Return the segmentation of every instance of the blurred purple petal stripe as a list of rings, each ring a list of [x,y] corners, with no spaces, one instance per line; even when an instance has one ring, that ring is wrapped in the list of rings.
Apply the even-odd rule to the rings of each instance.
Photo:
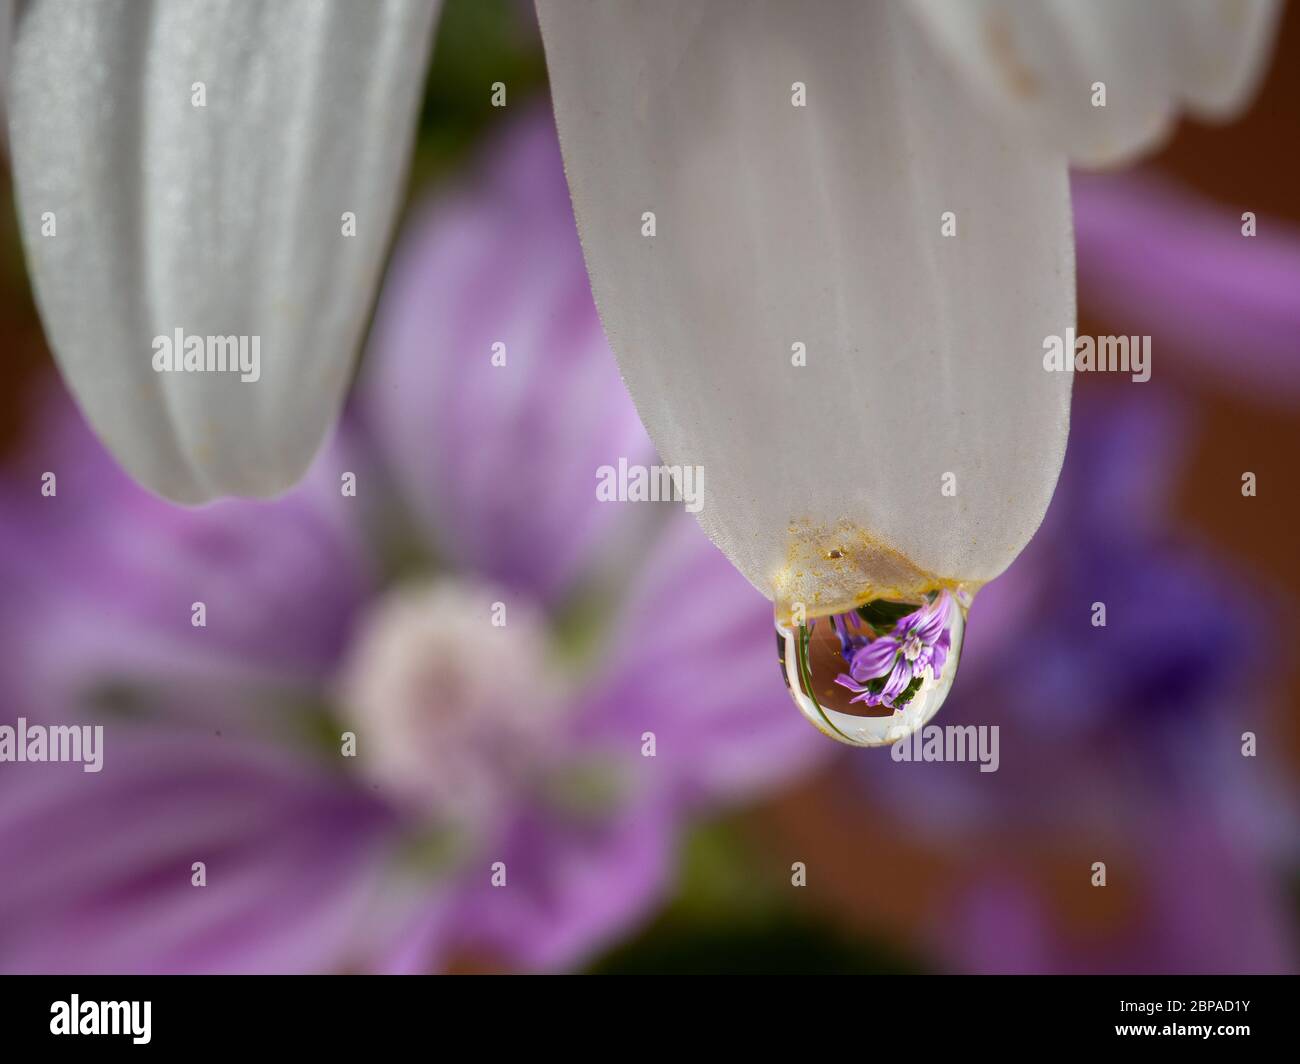
[[[1214,385],[1234,389],[1253,399],[1282,403],[1300,402],[1300,228],[1259,213],[1255,237],[1242,236],[1242,213],[1253,209],[1251,203],[1215,203],[1155,175],[1073,175],[1072,179],[1081,310],[1095,314],[1118,334],[1152,335],[1154,374],[1176,373],[1176,357],[1209,376]]]
[[[566,591],[601,535],[623,516],[619,507],[596,503],[595,469],[624,455],[632,462],[651,461],[652,447],[624,389],[596,313],[575,228],[554,129],[549,115],[535,114],[493,145],[465,185],[425,205],[405,228],[380,304],[360,391],[362,411],[384,457],[449,559],[507,586],[549,599]],[[504,345],[505,366],[492,364],[495,344]]]

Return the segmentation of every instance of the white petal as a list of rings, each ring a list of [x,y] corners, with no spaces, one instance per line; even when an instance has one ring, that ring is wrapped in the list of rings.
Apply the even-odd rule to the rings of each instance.
[[[914,10],[980,95],[1022,131],[1088,165],[1120,164],[1157,145],[1168,134],[1183,105],[1207,117],[1226,118],[1246,105],[1265,67],[1280,9],[1279,0],[911,0]],[[1105,84],[1106,106],[1094,106],[1094,84]]]
[[[1181,84],[1190,109],[1204,117],[1222,120],[1233,118],[1250,103],[1268,67],[1282,10],[1281,0],[1187,0],[1176,7],[1184,43],[1180,58]]]
[[[539,7],[566,166],[598,305],[632,396],[665,461],[704,467],[704,529],[754,585],[780,603],[803,602],[818,613],[860,602],[867,591],[914,590],[936,578],[980,583],[1012,562],[1037,527],[1051,496],[1066,446],[1070,377],[1043,371],[1043,339],[1073,326],[1073,265],[1065,160],[1009,144],[955,84],[916,26],[894,4],[746,2],[591,3],[541,0]],[[940,236],[945,211],[956,212],[958,236]],[[791,106],[794,82],[806,82],[807,107]],[[641,236],[645,211],[656,212],[656,236]],[[807,366],[792,365],[794,343],[806,344]],[[943,495],[944,473],[955,473],[956,496]]]
[[[21,225],[41,314],[58,363],[93,427],[122,464],[147,487],[173,500],[193,503],[225,494],[267,496],[290,487],[305,470],[337,413],[372,299],[406,167],[436,4],[433,0],[383,0],[358,4],[310,0],[247,3],[242,0],[35,0],[23,8],[16,25],[11,86],[11,134]],[[187,336],[260,336],[260,380],[245,383],[237,373],[155,373],[153,339],[179,329]],[[343,213],[355,212],[357,236],[343,236]],[[192,105],[199,81],[206,91],[206,107]],[[41,234],[51,214],[57,235]]]
[[[0,148],[8,152],[8,124],[6,119],[11,43],[15,13],[14,0],[0,0]]]

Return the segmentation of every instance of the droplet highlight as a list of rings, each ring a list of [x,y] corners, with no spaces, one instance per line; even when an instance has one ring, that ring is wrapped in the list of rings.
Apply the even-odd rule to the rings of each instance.
[[[797,707],[814,726],[836,740],[855,746],[887,746],[914,733],[933,717],[948,696],[958,667],[970,595],[944,589],[910,601],[877,599],[845,612],[789,626],[776,622],[780,668]]]

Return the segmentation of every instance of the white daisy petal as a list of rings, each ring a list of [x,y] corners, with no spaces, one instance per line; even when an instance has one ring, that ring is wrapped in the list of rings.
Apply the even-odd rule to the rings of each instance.
[[[1249,104],[1267,70],[1282,9],[1281,0],[1186,0],[1175,7],[1185,46],[1180,56],[1181,84],[1190,109],[1204,117],[1225,120],[1234,117]]]
[[[1066,446],[1070,376],[1043,370],[1043,340],[1073,325],[1073,264],[1065,159],[1010,144],[963,92],[900,5],[817,0],[621,3],[539,0],[562,147],[598,306],[638,410],[667,463],[703,466],[703,526],[743,574],[769,597],[821,613],[862,601],[868,591],[915,591],[937,578],[978,583],[1001,573],[1036,530],[1052,493]],[[957,236],[941,236],[943,212],[954,212]],[[644,236],[646,212],[654,213],[655,236]],[[806,87],[806,106],[796,106],[797,82]]]
[[[955,65],[961,69],[977,92],[1017,128],[1088,166],[1127,162],[1165,139],[1183,106],[1208,117],[1226,118],[1245,105],[1262,75],[1280,10],[1279,0],[911,0],[912,7]]]
[[[7,152],[8,148],[8,125],[6,117],[11,43],[15,11],[14,6],[15,0],[0,0],[0,148]]]
[[[373,2],[201,0],[33,0],[22,8],[15,28],[10,89],[12,149],[21,225],[41,314],[58,363],[89,421],[121,463],[151,491],[193,504],[224,494],[268,496],[291,486],[306,468],[337,413],[374,292],[406,168],[437,0],[377,0]],[[178,328],[187,337],[237,337],[260,338],[260,379],[247,383],[238,372],[155,372],[155,337],[174,337]],[[355,236],[343,235],[348,212],[355,216]]]

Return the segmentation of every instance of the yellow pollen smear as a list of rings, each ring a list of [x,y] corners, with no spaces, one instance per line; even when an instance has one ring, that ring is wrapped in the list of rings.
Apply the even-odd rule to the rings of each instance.
[[[962,581],[928,572],[915,565],[905,555],[847,521],[830,528],[805,521],[790,525],[786,562],[771,580],[777,621],[788,627],[802,619],[845,613],[875,599],[918,601],[927,594],[943,589],[973,595],[983,582]]]

